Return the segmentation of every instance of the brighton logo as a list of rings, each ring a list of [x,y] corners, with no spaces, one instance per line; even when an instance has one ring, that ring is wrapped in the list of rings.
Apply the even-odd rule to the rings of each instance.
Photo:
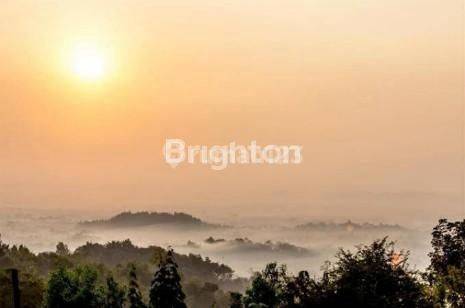
[[[174,168],[183,163],[195,164],[198,163],[209,166],[214,170],[223,170],[230,165],[237,164],[268,164],[272,165],[299,164],[302,162],[302,146],[298,145],[269,145],[263,146],[257,145],[257,141],[251,141],[249,145],[239,145],[232,141],[227,145],[215,145],[211,146],[199,145],[188,145],[181,139],[166,139],[163,151],[165,162]]]

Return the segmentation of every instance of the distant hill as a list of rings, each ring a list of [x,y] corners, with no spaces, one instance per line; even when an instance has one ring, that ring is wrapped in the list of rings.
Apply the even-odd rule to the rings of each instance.
[[[188,214],[180,212],[169,213],[163,212],[150,212],[144,211],[142,212],[123,212],[106,220],[98,220],[86,221],[79,223],[80,226],[87,227],[121,228],[148,226],[161,225],[170,226],[179,226],[193,228],[219,228],[224,226],[207,223],[200,219]]]
[[[304,224],[299,225],[295,227],[296,230],[309,231],[322,231],[326,232],[337,231],[351,232],[358,231],[403,231],[408,229],[396,224],[393,225],[389,224],[355,223],[350,221],[350,220],[344,223],[335,223],[315,222],[311,222]]]
[[[212,236],[203,241],[203,244],[208,245],[215,246],[218,252],[229,254],[257,254],[269,256],[269,257],[284,256],[302,257],[307,256],[314,255],[314,252],[306,248],[301,247],[285,242],[275,241],[255,242],[247,238],[237,238],[232,240],[218,239],[214,239]],[[200,245],[193,242],[189,241],[188,246],[195,248],[200,248]]]

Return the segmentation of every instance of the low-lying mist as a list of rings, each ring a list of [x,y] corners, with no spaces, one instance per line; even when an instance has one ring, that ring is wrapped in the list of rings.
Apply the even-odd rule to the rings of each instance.
[[[167,223],[158,221],[154,224],[132,222],[127,226],[120,216],[117,224],[112,224],[112,220],[104,220],[111,217],[95,217],[73,213],[56,213],[11,209],[1,211],[0,220],[0,232],[2,241],[9,244],[23,244],[35,252],[54,251],[57,242],[65,242],[72,250],[88,242],[103,243],[113,240],[130,239],[135,245],[144,246],[154,245],[164,247],[171,246],[176,252],[184,254],[199,254],[214,261],[226,264],[234,269],[237,276],[247,277],[254,271],[263,268],[265,264],[274,261],[287,264],[289,270],[295,272],[305,269],[317,276],[326,259],[331,261],[339,248],[352,249],[355,245],[366,243],[387,236],[396,243],[397,248],[410,251],[410,264],[419,269],[424,268],[428,261],[429,244],[430,238],[428,229],[422,230],[396,225],[370,224],[369,222],[331,221],[309,221],[299,224],[284,220],[272,224],[269,219],[259,218],[235,223],[219,224],[215,221],[205,221],[200,217],[178,215],[182,222],[171,221]],[[96,223],[81,223],[97,219]]]

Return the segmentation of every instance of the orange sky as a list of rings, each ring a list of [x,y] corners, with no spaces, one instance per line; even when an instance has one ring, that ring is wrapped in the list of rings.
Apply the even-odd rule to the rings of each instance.
[[[217,1],[97,1],[2,1],[0,7],[0,205],[37,208],[76,208],[102,210],[139,209],[180,209],[199,213],[244,214],[245,209],[254,214],[289,213],[312,216],[324,215],[405,218],[413,216],[464,215],[464,10],[462,1],[389,0],[371,1],[324,0],[302,1]],[[303,144],[304,163],[297,166],[232,166],[220,172],[201,166],[182,166],[173,170],[163,162],[162,147],[165,138],[181,138],[190,144],[221,145],[233,141],[246,144],[255,139],[262,144]],[[103,80],[91,83],[80,80],[70,72],[66,62],[76,42],[91,42],[105,49],[110,68]]]

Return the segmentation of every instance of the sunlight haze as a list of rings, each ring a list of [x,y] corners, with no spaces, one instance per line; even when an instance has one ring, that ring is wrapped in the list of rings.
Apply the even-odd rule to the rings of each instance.
[[[4,1],[0,3],[0,189],[0,207],[77,210],[115,213],[122,210],[180,210],[204,215],[234,217],[243,215],[301,217],[354,218],[393,222],[435,220],[441,215],[456,217],[464,215],[464,13],[462,1],[387,0],[377,1],[201,1],[138,1],[129,6],[127,1]],[[163,161],[162,148],[166,138],[181,138],[190,144],[225,145],[233,141],[246,144],[255,139],[262,144],[298,144],[303,146],[303,164],[288,166],[250,165],[231,166],[222,171],[214,171],[203,165],[186,165],[173,169]]]

